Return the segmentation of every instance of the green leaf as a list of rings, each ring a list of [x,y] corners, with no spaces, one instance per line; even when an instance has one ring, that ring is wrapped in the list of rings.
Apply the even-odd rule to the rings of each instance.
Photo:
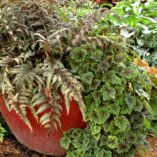
[[[95,125],[91,126],[90,125],[91,130],[91,134],[94,135],[100,133],[101,129],[101,126]]]
[[[73,60],[71,60],[70,63],[71,69],[72,67],[72,72],[75,72],[73,73],[77,72],[79,68],[78,63]]]
[[[127,135],[127,137],[126,138],[128,143],[135,144],[137,140],[137,137],[135,133],[131,132]]]
[[[92,106],[90,107],[94,106],[95,102],[95,100],[93,96],[94,95],[88,95],[84,97],[85,101],[84,99],[86,105],[88,106],[86,107],[90,106]],[[96,100],[97,100],[97,99],[96,98]],[[92,107],[92,109],[93,109],[93,108]]]
[[[83,142],[82,147],[84,151],[88,150],[89,149],[90,141],[89,137],[87,136],[85,137],[83,137]],[[76,138],[75,136],[74,138]]]
[[[101,91],[102,89],[103,95],[103,100],[105,101],[111,99],[115,99],[116,92],[114,88],[110,87],[110,85],[109,84],[105,84],[102,88]]]
[[[121,87],[117,86],[114,88],[116,91],[116,96],[120,96],[123,95],[124,90],[125,86],[123,83],[123,86],[119,86]]]
[[[153,111],[149,103],[145,100],[143,101],[143,105],[147,112],[148,112],[152,115],[153,115]]]
[[[148,100],[150,100],[150,95],[142,89],[136,89],[136,93],[140,96],[141,96],[147,99]]]
[[[95,60],[96,61],[100,61],[103,55],[103,54],[102,50],[96,50],[92,53],[91,54],[91,58]]]
[[[74,151],[70,152],[67,152],[69,153],[65,156],[68,157],[72,157],[76,156],[76,152],[72,152]]]
[[[74,138],[71,143],[72,143],[75,148],[79,149],[83,148],[82,147],[83,142],[81,138]]]
[[[134,96],[129,95],[124,98],[124,99],[129,109],[130,108],[131,108],[136,105],[136,97]]]
[[[93,138],[98,141],[99,141],[99,140],[101,136],[101,134],[99,133],[94,135],[93,134]]]
[[[137,99],[136,105],[134,107],[134,111],[141,112],[143,108],[143,104],[141,100]]]
[[[102,96],[102,92],[99,90],[95,91],[92,93],[93,99],[94,97],[95,102],[100,102]]]
[[[133,79],[137,77],[137,68],[135,67],[136,68],[131,67],[127,67],[123,69],[121,73],[121,76],[125,77],[127,79]]]
[[[91,84],[90,87],[91,90],[95,90],[98,89],[99,85],[100,85],[101,81],[97,79],[93,79]]]
[[[123,104],[121,108],[120,114],[129,114],[130,115],[133,110],[133,108],[127,108],[129,107],[125,104]]]
[[[109,112],[113,114],[118,115],[120,111],[120,106],[117,104],[113,103],[109,105],[108,108]]]
[[[78,74],[81,75],[88,72],[89,70],[89,64],[85,64],[78,66],[80,65],[76,64],[77,66],[78,68],[79,66]]]
[[[113,120],[111,121],[112,122],[106,123],[103,125],[103,129],[105,133],[115,133],[116,128]]]
[[[157,91],[157,90],[153,90],[151,94],[151,98],[150,105],[152,109],[153,113],[155,117],[153,117],[157,119],[157,93],[156,95]]]
[[[104,157],[104,150],[100,150],[102,151],[96,152],[96,156],[94,157]]]
[[[106,151],[105,150],[104,157],[112,157],[112,152],[110,151]]]
[[[110,68],[110,64],[105,60],[101,61],[98,65],[98,69],[96,70],[101,71],[103,72],[106,71]]]
[[[112,84],[116,84],[121,85],[121,80],[115,73],[115,71],[109,71],[108,73],[103,76],[102,81],[105,82],[110,82]]]
[[[127,152],[130,148],[129,144],[126,142],[125,141],[121,142],[118,146],[117,151],[118,153],[122,153]]]
[[[71,142],[70,138],[69,138],[65,136],[61,138],[60,143],[61,147],[62,147],[67,150],[68,150],[71,143]]]
[[[5,135],[7,135],[7,131],[6,130],[2,125],[0,122],[0,142],[4,141],[3,140]]]
[[[76,48],[72,50],[74,51],[70,54],[72,54],[71,58],[74,60],[76,61],[74,62],[80,62],[84,60],[85,60],[86,54],[87,54],[86,49],[79,47],[81,48]]]
[[[115,55],[115,61],[118,62],[123,62],[125,59],[125,54],[121,53],[117,53],[119,54]]]
[[[114,118],[115,126],[117,126],[121,131],[125,131],[127,128],[129,124],[129,122],[127,118],[126,117],[122,115],[123,116],[118,116]]]
[[[102,108],[101,109],[97,109],[99,110],[93,112],[90,114],[91,120],[92,121],[93,121],[98,124],[104,124],[109,117],[110,117],[110,113],[107,111],[105,110],[107,109]]]
[[[92,72],[88,72],[84,74],[83,74],[81,78],[82,81],[88,84],[91,84],[94,77],[94,74]]]
[[[110,136],[112,135],[108,136],[107,143],[108,141],[108,147],[112,149],[115,149],[118,145],[118,138],[115,136]]]

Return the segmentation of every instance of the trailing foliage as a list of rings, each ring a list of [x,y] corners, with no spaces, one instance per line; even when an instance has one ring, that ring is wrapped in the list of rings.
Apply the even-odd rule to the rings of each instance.
[[[141,144],[148,144],[145,140],[148,127],[146,122],[153,118],[153,112],[150,103],[150,98],[152,82],[151,81],[145,70],[134,65],[132,55],[134,53],[128,46],[126,40],[116,33],[113,33],[111,28],[104,25],[104,21],[103,19],[93,27],[92,32],[89,32],[85,42],[74,48],[70,54],[70,65],[73,73],[81,77],[81,82],[85,89],[83,98],[86,106],[86,119],[88,123],[88,127],[84,130],[78,129],[72,129],[65,134],[61,141],[61,145],[68,151],[67,157],[77,156],[82,157],[90,156],[99,157],[108,157],[115,156],[124,157],[133,155],[136,147]]]
[[[136,57],[138,57],[136,60],[136,65],[140,66],[140,67],[145,69],[150,76],[153,82],[153,87],[155,88],[152,93],[151,95],[152,99],[151,103],[151,107],[155,110],[155,106],[157,105],[157,101],[153,101],[156,100],[154,98],[156,94],[157,82],[157,69],[156,71],[157,63],[157,49],[156,45],[157,31],[157,24],[156,26],[157,18],[157,2],[153,0],[142,2],[144,1],[140,1],[130,0],[126,1],[124,0],[114,7],[112,9],[112,13],[105,19],[102,21],[107,25],[113,26],[112,27],[112,31],[114,31],[116,27],[122,36],[131,41],[128,45],[130,47],[134,50],[136,51],[136,52],[140,57],[136,56],[136,54],[132,54]],[[155,126],[156,124],[156,118],[154,118],[153,123],[154,123],[152,126],[150,121],[149,124],[149,128],[150,130],[157,130]],[[156,136],[157,132],[153,131],[153,133],[150,133]]]

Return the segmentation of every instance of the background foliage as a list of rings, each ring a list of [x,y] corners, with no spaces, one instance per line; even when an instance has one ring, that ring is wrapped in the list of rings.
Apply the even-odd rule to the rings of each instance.
[[[156,43],[157,35],[157,2],[154,0],[150,0],[142,3],[142,1],[140,0],[124,0],[116,5],[113,9],[112,7],[113,14],[112,12],[109,16],[109,21],[111,24],[120,28],[120,33],[125,37],[131,39],[133,39],[133,43],[130,45],[138,54],[140,56],[150,64],[150,66],[154,66],[157,67],[157,47]]]

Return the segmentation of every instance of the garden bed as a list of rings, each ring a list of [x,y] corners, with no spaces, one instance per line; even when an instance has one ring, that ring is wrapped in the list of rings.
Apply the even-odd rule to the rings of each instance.
[[[123,1],[115,6],[105,4],[99,5],[88,0],[79,2],[81,0],[72,1],[62,0],[55,4],[41,3],[37,1],[25,0],[20,0],[15,3],[7,3],[1,5],[1,14],[0,53],[0,78],[0,110],[7,124],[15,136],[11,135],[7,136],[0,145],[0,156],[31,157],[37,156],[47,157],[30,150],[50,155],[73,157],[83,157],[87,156],[102,157],[153,157],[157,156],[157,138],[149,137],[147,139],[150,144],[150,148],[146,150],[148,146],[146,139],[147,135],[157,136],[157,130],[156,125],[157,119],[156,100],[157,73],[155,57],[157,48],[156,43],[150,41],[155,41],[157,33],[156,21],[157,4],[155,2],[143,3],[134,3],[135,0]],[[0,140],[2,141],[6,133],[0,120]],[[101,3],[102,0],[94,0]]]
[[[32,151],[18,142],[15,138],[14,136],[8,136],[8,138],[7,136],[1,144],[0,142],[0,157],[49,157],[51,156],[43,155],[38,153],[34,151]],[[136,157],[156,157],[157,155],[157,139],[152,137],[149,137],[148,140],[150,143],[150,147],[149,151],[144,150],[142,147],[138,150],[140,155],[136,155]],[[52,155],[51,157],[54,157]],[[143,155],[145,156],[142,156]]]
[[[0,157],[48,157],[50,156],[40,154],[34,151],[32,151],[18,142],[15,138],[14,136],[7,136],[9,137],[5,137],[4,141],[1,143],[0,144]]]

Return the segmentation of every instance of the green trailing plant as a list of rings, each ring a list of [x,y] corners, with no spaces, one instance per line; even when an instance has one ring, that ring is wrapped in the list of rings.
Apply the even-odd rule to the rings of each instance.
[[[132,56],[135,52],[130,49],[126,40],[118,34],[118,30],[113,32],[112,33],[112,28],[104,25],[104,19],[101,19],[88,34],[86,38],[86,42],[79,45],[71,50],[70,57],[70,63],[71,71],[76,75],[80,76],[82,85],[84,86],[84,91],[83,96],[86,108],[86,119],[89,125],[84,130],[80,129],[72,129],[65,134],[61,141],[61,145],[67,150],[67,157],[86,157],[90,156],[99,157],[109,157],[113,156],[124,157],[134,156],[134,151],[139,145],[144,144],[147,148],[148,144],[146,140],[145,140],[149,126],[147,125],[153,118],[153,112],[150,104],[150,100],[152,85],[151,80],[145,70],[134,65]]]
[[[156,73],[157,75],[157,70],[156,72],[155,68],[153,73],[153,67],[157,67],[157,45],[156,47],[157,29],[156,23],[157,15],[156,13],[157,9],[157,2],[153,0],[147,1],[145,2],[132,0],[126,1],[124,0],[116,5],[116,6],[112,8],[111,14],[103,21],[105,25],[109,26],[110,25],[113,32],[116,27],[122,36],[131,41],[127,45],[132,48],[143,60],[147,61],[152,68],[152,71],[150,71],[151,75],[154,73],[153,80],[157,79]],[[157,135],[156,128],[156,116],[155,111],[154,113],[154,116],[153,125],[152,122],[148,122],[149,129],[148,133],[155,136]],[[152,108],[154,112],[156,107],[157,101],[155,101],[156,91],[156,81],[153,81],[153,85],[154,89],[151,95],[152,98],[151,105]],[[136,53],[132,55],[136,56]]]

